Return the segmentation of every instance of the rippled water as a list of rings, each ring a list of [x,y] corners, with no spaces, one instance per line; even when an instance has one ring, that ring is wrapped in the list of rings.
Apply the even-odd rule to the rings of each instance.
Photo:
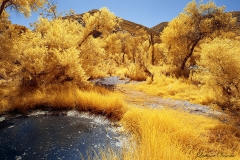
[[[69,113],[67,115],[63,116],[48,114],[31,114],[27,116],[20,115],[10,118],[4,119],[4,117],[1,118],[0,127],[0,159],[36,159],[80,159],[83,157],[93,156],[94,152],[98,154],[98,148],[111,147],[117,149],[119,149],[121,145],[119,134],[113,130],[109,122],[103,120],[95,117],[83,116],[79,116]]]

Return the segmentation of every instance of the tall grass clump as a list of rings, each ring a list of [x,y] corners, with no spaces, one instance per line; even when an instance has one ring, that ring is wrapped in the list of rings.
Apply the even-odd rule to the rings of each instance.
[[[89,111],[92,113],[100,114],[104,115],[109,118],[117,119],[119,120],[125,112],[126,111],[126,107],[123,102],[120,95],[116,93],[110,93],[106,95],[100,94],[96,92],[92,91],[86,92],[79,90],[77,90],[76,95],[77,93],[76,107],[78,110],[83,111]]]
[[[37,89],[31,91],[25,92],[21,92],[15,95],[7,94],[5,96],[1,101],[1,109],[1,113],[5,111],[13,111],[24,112],[36,108],[46,108],[51,110],[62,109],[76,109],[80,111],[88,111],[94,114],[100,114],[105,116],[111,119],[115,119],[116,120],[120,119],[126,110],[126,106],[123,101],[120,94],[114,93],[102,88],[98,87],[89,87],[86,89],[81,89],[74,85],[70,84],[65,84],[63,85],[53,85],[46,87],[41,87]]]
[[[231,135],[231,142],[218,140],[218,134],[212,134],[215,132],[219,133],[225,129],[218,130],[220,123],[216,120],[197,115],[193,115],[173,110],[166,110],[148,109],[132,108],[124,115],[121,122],[128,132],[129,131],[133,136],[133,138],[136,142],[135,147],[130,147],[129,151],[123,154],[127,155],[126,159],[133,159],[142,160],[146,159],[157,160],[161,159],[166,160],[174,159],[179,160],[185,160],[200,158],[212,157],[216,159],[226,156],[238,157],[239,159],[240,153],[239,136],[235,134],[236,128],[232,127],[232,131],[225,131],[224,136]]]
[[[127,71],[126,76],[132,80],[140,81],[144,81],[148,78],[147,77],[143,70],[140,66],[141,65],[137,64],[131,63],[128,67],[128,73]]]

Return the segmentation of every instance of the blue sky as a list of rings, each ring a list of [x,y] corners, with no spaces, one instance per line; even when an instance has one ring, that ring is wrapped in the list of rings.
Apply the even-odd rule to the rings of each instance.
[[[127,20],[133,21],[133,22],[144,25],[148,27],[152,27],[162,22],[171,20],[178,15],[191,0],[57,0],[58,7],[58,11],[69,11],[71,7],[76,13],[81,13],[86,12],[93,9],[99,9],[103,7],[106,7],[117,16]],[[35,22],[38,17],[38,13],[32,13],[32,16],[26,19],[23,15],[19,14],[12,13],[10,18],[12,22],[17,24],[24,25],[28,27],[30,23]],[[226,11],[240,11],[240,0],[213,0],[219,6],[226,6]],[[204,0],[204,3],[208,2],[208,0]]]

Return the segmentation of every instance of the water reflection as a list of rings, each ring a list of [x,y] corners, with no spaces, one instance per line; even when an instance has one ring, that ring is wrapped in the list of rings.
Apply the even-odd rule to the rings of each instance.
[[[94,149],[96,152],[98,148],[102,148],[105,146],[110,146],[114,147],[118,149],[119,140],[116,139],[119,135],[111,129],[109,124],[105,123],[101,123],[97,122],[92,118],[73,116],[55,116],[48,114],[44,115],[33,115],[16,117],[1,121],[0,124],[0,151],[1,159],[74,159],[81,159],[81,155],[86,158],[88,154],[86,154],[89,149]],[[89,152],[91,156],[91,153],[93,156],[93,152]]]

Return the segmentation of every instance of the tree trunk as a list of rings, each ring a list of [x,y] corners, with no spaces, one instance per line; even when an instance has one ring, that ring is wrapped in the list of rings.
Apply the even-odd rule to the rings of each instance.
[[[185,69],[185,65],[188,59],[191,57],[196,46],[200,40],[201,39],[199,39],[195,41],[192,46],[189,53],[187,54],[183,61],[181,65],[181,70],[183,71]]]
[[[122,54],[123,52],[122,59],[122,64],[126,63],[125,62],[125,43],[123,43],[122,48]]]
[[[151,57],[152,61],[152,65],[154,65],[155,58],[154,49],[154,43],[152,46],[152,59]]]
[[[154,52],[154,36],[151,32],[149,40],[149,50],[151,46],[152,47],[151,56],[151,64],[154,65],[154,61],[155,57]]]
[[[122,60],[122,64],[126,63],[125,62],[125,53],[123,53]]]
[[[81,42],[78,46],[79,47],[81,47],[83,43],[87,40],[87,38],[93,34],[94,32],[94,30],[88,33],[88,34]]]

